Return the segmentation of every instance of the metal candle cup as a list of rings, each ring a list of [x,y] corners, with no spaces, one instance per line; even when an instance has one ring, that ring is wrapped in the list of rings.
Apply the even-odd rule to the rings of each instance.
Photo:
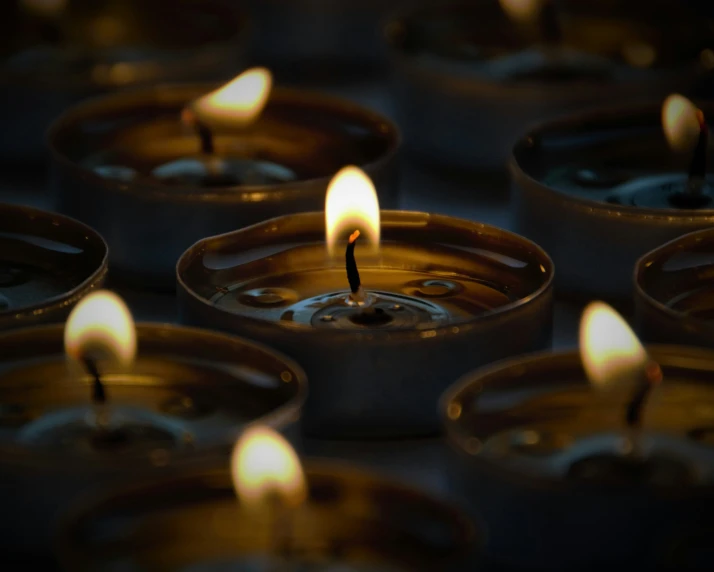
[[[598,110],[553,121],[534,129],[520,139],[514,148],[511,169],[514,213],[517,231],[537,242],[550,254],[559,270],[555,286],[559,293],[580,298],[598,297],[622,301],[631,299],[633,269],[637,259],[650,250],[680,235],[713,225],[714,207],[707,203],[697,208],[681,207],[670,200],[687,188],[687,167],[692,157],[675,154],[668,146],[661,125],[661,103],[652,105]],[[712,181],[708,179],[703,196],[709,200]],[[705,115],[714,115],[714,106],[703,105]]]
[[[714,306],[714,294],[712,287],[711,273],[714,262],[714,230],[708,229],[684,235],[644,255],[637,263],[635,270],[635,302],[637,326],[643,339],[657,343],[677,343],[714,348],[714,324],[711,319]]]
[[[0,530],[3,554],[8,556],[41,553],[54,514],[77,494],[120,480],[145,477],[207,462],[218,455],[226,457],[237,434],[249,423],[260,422],[294,432],[306,391],[305,375],[295,363],[270,349],[237,338],[202,330],[161,324],[137,324],[139,354],[132,372],[101,371],[111,410],[112,431],[105,435],[92,423],[91,377],[72,377],[65,363],[62,325],[23,329],[0,335],[0,403],[0,457],[3,506],[17,518],[3,520]]]
[[[23,206],[0,204],[0,330],[63,320],[78,300],[91,291],[101,286],[106,276],[108,252],[107,246],[102,237],[89,227],[68,217]]]
[[[270,515],[264,512],[257,514],[240,505],[227,471],[182,474],[176,477],[107,493],[85,501],[63,519],[56,542],[61,563],[67,568],[78,572],[110,570],[118,560],[131,569],[149,569],[164,572],[180,571],[259,570],[271,564],[266,538],[271,534]],[[305,570],[337,569],[358,572],[394,572],[446,570],[464,571],[473,569],[477,537],[472,524],[460,513],[448,505],[410,488],[342,465],[320,461],[308,461],[305,466],[308,488],[308,501],[293,511],[287,566]],[[120,514],[124,526],[119,530],[110,526]],[[105,530],[107,534],[97,535],[96,530]]]
[[[545,347],[550,343],[553,265],[546,254],[536,245],[512,233],[483,224],[438,215],[381,210],[381,242],[378,254],[370,255],[368,248],[356,249],[363,289],[371,296],[375,319],[362,320],[363,310],[346,302],[349,293],[343,257],[329,259],[325,243],[325,214],[307,213],[278,218],[238,231],[200,241],[182,256],[178,265],[178,294],[181,320],[237,333],[265,341],[296,359],[309,373],[312,388],[303,426],[310,434],[335,438],[427,435],[439,431],[436,403],[447,383],[475,366],[504,357]]]
[[[282,214],[311,210],[323,207],[326,188],[333,173],[346,164],[360,164],[373,178],[383,204],[396,206],[398,190],[396,156],[401,138],[395,126],[381,115],[339,99],[303,91],[275,89],[259,119],[250,126],[213,137],[218,156],[241,158],[258,165],[273,164],[294,173],[294,179],[276,183],[202,187],[197,185],[168,184],[149,174],[156,167],[199,152],[199,137],[180,122],[181,109],[215,85],[170,86],[111,96],[83,104],[65,114],[53,126],[49,135],[53,161],[53,186],[61,210],[93,225],[106,237],[110,245],[112,269],[125,278],[147,287],[174,288],[176,260],[185,249],[201,238],[239,228]],[[96,169],[118,166],[134,171],[126,181],[116,169],[102,177]]]
[[[201,1],[187,0],[152,1],[150,5],[141,0],[124,0],[119,3],[66,3],[65,11],[53,17],[41,17],[19,8],[3,38],[9,51],[16,49],[15,53],[0,64],[0,87],[5,97],[0,112],[0,119],[7,134],[0,145],[0,158],[7,161],[29,160],[36,161],[44,157],[43,136],[50,123],[67,107],[89,96],[111,91],[170,81],[218,80],[229,77],[243,66],[248,36],[248,24],[244,15],[216,0]],[[51,2],[35,3],[50,6]],[[24,2],[13,2],[17,7]]]
[[[628,440],[623,425],[626,404],[596,397],[586,379],[578,352],[543,354],[505,361],[466,376],[443,396],[441,409],[448,437],[455,450],[452,469],[456,488],[485,523],[489,540],[485,550],[491,557],[529,569],[570,570],[575,566],[589,570],[610,566],[638,569],[702,570],[711,539],[710,513],[714,505],[714,449],[710,448],[714,413],[709,404],[714,397],[714,353],[700,349],[674,346],[652,346],[646,350],[664,371],[664,381],[646,407],[639,441],[641,457],[630,457],[618,448]]]
[[[564,43],[552,53],[538,44],[538,36],[524,34],[509,20],[496,1],[490,2],[449,2],[404,12],[385,27],[386,41],[390,44],[394,74],[394,88],[400,125],[410,148],[424,158],[448,167],[470,170],[489,170],[505,168],[513,143],[532,122],[611,101],[622,102],[663,97],[670,91],[689,91],[704,74],[705,68],[698,60],[703,21],[670,9],[666,24],[653,19],[655,8],[648,5],[637,17],[612,17],[613,10],[589,13],[593,8],[557,3],[564,10],[561,15]],[[628,63],[621,51],[624,46],[651,51],[655,62],[649,67],[639,68]],[[659,32],[664,25],[669,31],[664,35]]]

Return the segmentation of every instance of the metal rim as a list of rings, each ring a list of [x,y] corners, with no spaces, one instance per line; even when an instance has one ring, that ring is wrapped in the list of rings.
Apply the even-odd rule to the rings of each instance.
[[[651,296],[641,282],[641,277],[649,263],[660,256],[669,252],[673,253],[691,244],[695,244],[702,238],[714,239],[714,229],[704,229],[686,234],[665,243],[640,257],[635,264],[633,275],[633,281],[636,299],[640,300],[662,315],[673,320],[695,324],[700,330],[708,332],[714,337],[714,328],[711,323],[675,310]]]
[[[308,394],[308,379],[303,369],[290,357],[261,343],[234,335],[201,328],[165,323],[140,322],[136,324],[139,341],[142,335],[159,335],[164,338],[174,335],[198,336],[202,338],[228,342],[231,346],[247,348],[262,354],[271,356],[280,360],[281,364],[292,372],[296,389],[295,396],[274,410],[261,417],[245,423],[240,427],[261,424],[265,424],[280,429],[299,419]],[[6,461],[10,461],[19,468],[32,467],[46,468],[58,471],[74,472],[78,470],[117,466],[125,467],[126,457],[95,459],[96,458],[81,459],[80,463],[67,466],[57,467],[56,463],[57,457],[48,458],[31,451],[10,447],[0,446],[0,456]],[[54,324],[29,327],[0,333],[0,347],[4,346],[9,339],[26,337],[30,340],[39,333],[52,337],[63,338],[64,324]],[[231,443],[224,443],[194,451],[174,452],[169,463],[172,466],[198,459],[210,458],[230,447]],[[132,467],[138,471],[147,465],[137,464]],[[145,459],[142,454],[132,457],[136,459]]]
[[[616,485],[574,482],[567,479],[561,479],[539,475],[524,475],[501,466],[490,460],[469,453],[463,445],[464,435],[458,424],[449,417],[448,410],[450,405],[475,384],[497,385],[508,372],[523,368],[525,364],[543,364],[565,362],[566,368],[576,363],[581,364],[578,350],[564,350],[555,352],[541,351],[519,356],[507,358],[479,368],[463,376],[444,392],[439,401],[438,409],[447,442],[462,456],[485,472],[507,480],[517,486],[525,486],[529,488],[544,488],[556,492],[573,492],[585,489],[596,490],[619,490],[624,487]],[[646,345],[646,350],[657,359],[675,357],[683,354],[700,357],[703,362],[714,363],[714,351],[704,348],[676,345],[656,345]],[[691,491],[714,490],[714,484],[703,484],[682,489],[680,485],[669,487],[650,488],[654,491],[665,490],[667,495],[680,494],[684,497]]]
[[[15,316],[17,320],[22,320],[32,315],[39,310],[46,312],[55,311],[73,304],[102,282],[108,271],[109,248],[103,237],[91,227],[75,219],[68,216],[26,206],[1,203],[0,208],[6,211],[15,211],[19,217],[39,218],[49,220],[59,220],[64,224],[73,227],[86,234],[103,249],[103,255],[101,263],[85,280],[67,292],[48,298],[42,302],[29,306],[25,306],[17,309],[0,312],[0,320],[6,319]]]
[[[514,83],[490,81],[486,78],[473,77],[460,77],[433,66],[420,65],[396,46],[389,34],[389,28],[410,18],[427,15],[436,9],[473,7],[473,3],[462,0],[458,0],[436,6],[425,2],[416,7],[403,7],[389,19],[385,19],[382,29],[382,36],[391,56],[398,65],[423,74],[423,80],[429,83],[447,81],[467,93],[484,95],[490,93],[501,97],[505,95],[523,101],[523,90],[528,89],[547,94],[549,98],[563,99],[562,98],[572,99],[574,92],[591,99],[598,98],[592,94],[595,90],[611,98],[617,88],[628,88],[642,85],[641,79],[634,81],[622,81],[610,86],[570,84],[565,91],[562,85],[551,85],[530,81],[525,81]],[[657,69],[648,76],[653,84],[659,82],[666,76],[678,77],[681,73],[688,73],[697,76],[703,71],[697,61],[693,61],[684,69]]]
[[[138,106],[143,102],[160,102],[172,93],[171,100],[178,99],[177,94],[186,94],[187,101],[197,93],[205,93],[221,85],[213,83],[178,84],[163,84],[150,88],[92,98],[69,109],[53,122],[46,134],[46,145],[49,149],[52,160],[71,172],[73,176],[117,194],[134,195],[144,199],[149,198],[200,203],[208,201],[221,201],[229,203],[246,202],[246,196],[255,193],[266,193],[269,199],[283,201],[285,195],[299,195],[313,191],[318,185],[321,191],[327,186],[333,175],[274,185],[245,185],[214,188],[209,190],[190,186],[173,186],[169,189],[160,183],[143,183],[140,191],[133,185],[104,178],[84,168],[68,157],[58,148],[56,141],[63,131],[70,128],[76,121],[108,108],[118,109]],[[366,123],[375,126],[382,126],[388,137],[388,145],[384,154],[373,161],[359,166],[369,173],[378,172],[395,159],[402,142],[402,136],[396,124],[379,113],[344,99],[306,90],[287,88],[273,88],[270,99],[293,104],[325,109],[328,113],[349,114]],[[265,191],[273,189],[282,192],[272,194]]]
[[[645,117],[655,114],[659,119],[660,102],[651,102],[643,105],[614,106],[604,107],[580,113],[572,113],[555,120],[542,122],[533,127],[524,135],[520,137],[513,147],[509,164],[509,169],[514,183],[523,190],[529,188],[549,197],[567,201],[571,207],[587,213],[591,216],[602,216],[608,218],[615,216],[623,219],[632,218],[641,219],[643,215],[658,221],[677,219],[682,221],[695,220],[699,225],[703,222],[714,222],[714,208],[693,210],[661,208],[650,208],[606,203],[569,194],[550,187],[536,179],[524,170],[517,156],[522,148],[529,148],[542,132],[552,129],[565,129],[581,123],[595,123],[599,120],[620,117]],[[708,115],[712,115],[714,108],[711,104],[698,102],[698,106],[711,111]]]
[[[454,530],[460,532],[463,556],[470,550],[479,549],[483,543],[484,532],[454,504],[448,500],[440,499],[414,486],[371,472],[364,468],[346,462],[319,458],[308,458],[303,460],[306,476],[309,482],[310,475],[333,476],[338,479],[352,481],[357,480],[376,489],[392,489],[397,488],[411,496],[419,503],[427,504],[454,525]],[[63,565],[70,566],[83,554],[81,550],[73,548],[72,535],[72,526],[84,516],[91,515],[102,509],[105,503],[137,495],[160,486],[165,483],[179,482],[204,477],[218,477],[225,476],[228,462],[225,467],[217,469],[197,469],[176,475],[151,478],[139,484],[121,485],[109,491],[86,493],[79,498],[70,509],[60,516],[55,525],[55,551]]]
[[[499,318],[506,314],[516,314],[529,304],[543,299],[551,292],[555,273],[555,266],[549,255],[537,244],[515,233],[489,225],[443,215],[406,211],[381,210],[382,223],[391,217],[400,217],[417,216],[439,221],[456,220],[481,231],[492,233],[502,233],[528,247],[534,259],[538,259],[548,272],[544,282],[533,292],[513,302],[506,304],[458,325],[457,332],[453,331],[453,326],[444,326],[433,329],[437,336],[457,336],[475,327],[487,324],[490,320]],[[201,305],[218,314],[222,314],[184,280],[183,271],[201,252],[204,245],[213,240],[231,236],[240,232],[253,230],[262,226],[270,226],[292,217],[324,217],[323,213],[312,212],[278,217],[233,232],[206,238],[197,242],[182,254],[176,265],[176,275],[178,287],[191,298],[193,302]],[[237,316],[240,320],[250,324],[260,325],[278,331],[293,332],[314,337],[354,336],[363,334],[362,332],[347,330],[326,330],[304,327],[289,327],[284,324],[269,322],[246,316]],[[377,339],[398,337],[407,338],[420,336],[421,330],[408,329],[386,331],[369,331],[370,336]]]

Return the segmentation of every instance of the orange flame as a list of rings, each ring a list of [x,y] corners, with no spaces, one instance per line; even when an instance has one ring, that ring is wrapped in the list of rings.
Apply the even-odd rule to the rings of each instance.
[[[371,180],[362,170],[351,165],[340,170],[328,185],[325,205],[326,239],[329,254],[334,254],[337,243],[341,236],[357,227],[362,230],[355,231],[359,237],[361,231],[367,236],[373,248],[377,250],[380,239],[380,213],[377,193]]]
[[[303,468],[295,451],[283,437],[268,427],[258,426],[246,429],[235,445],[231,460],[231,472],[235,489],[241,503],[248,507],[257,507],[278,500],[286,506],[295,507],[302,503],[308,494]]]
[[[527,22],[531,21],[537,16],[541,9],[543,0],[499,0],[502,10],[513,20],[523,22]]]
[[[262,68],[253,68],[244,72],[222,87],[194,101],[190,107],[200,121],[215,127],[243,127],[253,122],[258,118],[268,101],[272,85],[272,76],[268,69]]]
[[[580,339],[579,343],[581,358],[589,380],[596,388],[627,388],[634,382],[641,379],[648,366],[649,360],[647,354],[634,333],[625,321],[613,308],[602,302],[593,302],[587,306],[583,313],[580,324]]]
[[[104,290],[99,290],[88,295],[77,304],[68,317],[64,332],[65,351],[68,357],[77,361],[89,358],[99,361],[105,361],[120,366],[127,367],[131,365],[135,357],[137,344],[135,326],[130,312],[123,300],[114,293]]]
[[[685,153],[693,150],[696,145],[704,118],[702,112],[689,100],[680,94],[671,94],[665,101],[662,108],[662,125],[667,140],[673,151]]]

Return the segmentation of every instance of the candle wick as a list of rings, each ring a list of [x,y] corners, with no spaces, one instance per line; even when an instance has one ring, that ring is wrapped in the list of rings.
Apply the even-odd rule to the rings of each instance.
[[[110,425],[109,417],[109,413],[107,409],[107,397],[106,390],[96,363],[93,359],[86,357],[82,360],[87,371],[93,377],[92,396],[92,402],[94,406],[94,419],[96,427],[102,434],[107,433]]]
[[[699,122],[700,128],[698,139],[689,169],[687,191],[690,196],[699,196],[703,191],[706,177],[707,161],[707,151],[709,130],[702,111],[697,109],[697,118]]]
[[[193,127],[200,141],[201,153],[207,155],[213,155],[215,151],[213,136],[212,132],[206,124],[200,121],[194,112],[189,108],[185,108],[182,113],[181,116],[183,122]]]
[[[346,272],[351,292],[354,296],[360,291],[361,283],[360,277],[355,258],[354,253],[356,242],[360,235],[359,230],[355,230],[349,238],[345,256],[346,264]]]
[[[635,430],[640,427],[643,410],[647,400],[652,391],[652,389],[662,381],[662,372],[660,367],[655,361],[650,361],[645,367],[642,378],[626,409],[626,423],[629,428]]]

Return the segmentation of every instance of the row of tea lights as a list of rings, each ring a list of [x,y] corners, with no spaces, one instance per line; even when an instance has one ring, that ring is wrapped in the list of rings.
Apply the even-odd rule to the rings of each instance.
[[[35,540],[42,537],[58,502],[33,493],[40,486],[71,500],[58,529],[57,553],[67,570],[339,570],[372,571],[470,569],[484,551],[499,562],[533,568],[568,569],[580,561],[649,567],[665,561],[688,569],[704,569],[712,534],[707,525],[714,481],[712,351],[675,345],[644,348],[624,320],[609,305],[595,301],[586,308],[581,321],[580,352],[540,353],[505,360],[467,374],[440,397],[441,424],[455,453],[447,461],[448,479],[462,501],[463,511],[397,483],[333,463],[303,461],[276,429],[296,437],[289,427],[299,419],[307,388],[301,366],[265,346],[223,334],[184,327],[134,323],[122,299],[107,290],[97,290],[76,305],[63,328],[54,325],[11,331],[0,336],[0,344],[11,352],[0,360],[0,390],[3,394],[1,456],[4,478],[13,482],[5,505],[39,517],[42,521],[4,523],[3,539],[13,543],[30,529]],[[353,283],[340,302],[376,329],[379,292],[361,286],[348,245],[348,275]],[[233,485],[221,463],[237,435],[229,467]],[[93,487],[96,494],[77,502],[76,497]]]

